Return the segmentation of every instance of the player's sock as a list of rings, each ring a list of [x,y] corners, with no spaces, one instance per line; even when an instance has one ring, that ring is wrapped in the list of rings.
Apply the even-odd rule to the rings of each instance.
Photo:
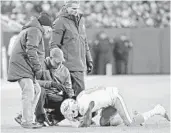
[[[162,105],[158,104],[159,105],[156,105],[154,109],[156,114],[154,115],[160,115],[165,118],[169,121],[170,121],[170,119],[168,115],[166,110]]]
[[[145,121],[154,116],[155,114],[156,116],[156,110],[153,109],[149,111],[142,114],[142,115],[144,119],[144,121]]]

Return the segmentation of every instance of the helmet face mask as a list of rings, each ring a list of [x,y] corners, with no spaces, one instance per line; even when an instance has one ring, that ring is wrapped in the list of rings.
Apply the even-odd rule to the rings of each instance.
[[[77,101],[73,99],[67,99],[63,101],[60,108],[61,109],[61,113],[63,114],[65,118],[71,121],[75,121],[73,120],[78,116],[79,110]]]

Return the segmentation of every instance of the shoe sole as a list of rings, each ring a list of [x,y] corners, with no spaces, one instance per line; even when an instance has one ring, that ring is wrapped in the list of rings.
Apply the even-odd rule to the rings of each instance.
[[[35,129],[42,128],[44,126],[36,127],[29,127],[21,126],[24,128],[31,129]]]
[[[164,119],[165,117],[169,122],[170,120],[170,119],[167,113],[167,111],[164,115]]]
[[[17,123],[21,125],[21,121],[19,119],[15,118],[14,119]]]

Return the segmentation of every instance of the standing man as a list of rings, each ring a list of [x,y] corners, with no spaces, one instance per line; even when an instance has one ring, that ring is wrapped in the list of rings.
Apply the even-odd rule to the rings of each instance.
[[[106,65],[108,64],[112,64],[112,52],[111,48],[112,49],[109,37],[107,35],[105,32],[106,31],[100,31],[98,34],[96,42],[98,54],[97,57],[98,55],[97,70],[97,74],[101,75],[105,75],[106,73]]]
[[[128,64],[129,52],[133,45],[131,41],[127,38],[127,36],[123,34],[124,35],[118,36],[120,37],[115,37],[114,42],[113,56],[114,56],[116,67],[115,65],[116,70],[116,74],[128,74]]]
[[[80,6],[80,4],[78,0],[68,0],[64,2],[66,3],[65,4],[59,13],[53,25],[53,30],[51,39],[50,44],[51,49],[58,47],[63,51],[66,62],[64,64],[69,70],[71,75],[71,79],[73,88],[75,92],[76,96],[83,90],[85,89],[84,78],[84,72],[87,66],[87,71],[88,73],[92,71],[93,67],[93,63],[86,37],[85,27],[84,23],[83,14],[79,13],[78,10]]]
[[[39,128],[43,126],[38,124],[34,121],[35,116],[34,115],[36,106],[41,92],[41,89],[36,79],[41,79],[43,72],[41,60],[45,58],[45,52],[44,47],[43,34],[46,34],[51,28],[51,20],[50,16],[46,13],[41,13],[39,17],[38,18],[34,17],[23,27],[21,32],[19,34],[14,46],[15,46],[13,51],[12,52],[9,63],[8,76],[8,81],[13,82],[19,81],[18,82],[22,90],[22,121],[21,126],[25,128]]]

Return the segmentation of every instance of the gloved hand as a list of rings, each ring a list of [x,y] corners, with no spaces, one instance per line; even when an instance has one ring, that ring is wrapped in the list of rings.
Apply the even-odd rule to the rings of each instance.
[[[93,64],[90,60],[88,63],[87,61],[87,71],[88,73],[92,72],[93,68]]]
[[[59,91],[64,91],[65,93],[65,86],[63,86],[63,85],[53,81],[51,83],[51,87],[55,88]]]
[[[76,100],[76,96],[72,96],[71,98],[75,100]]]
[[[36,70],[35,75],[36,79],[39,80],[41,79],[43,75],[43,71],[41,70],[37,71]]]

